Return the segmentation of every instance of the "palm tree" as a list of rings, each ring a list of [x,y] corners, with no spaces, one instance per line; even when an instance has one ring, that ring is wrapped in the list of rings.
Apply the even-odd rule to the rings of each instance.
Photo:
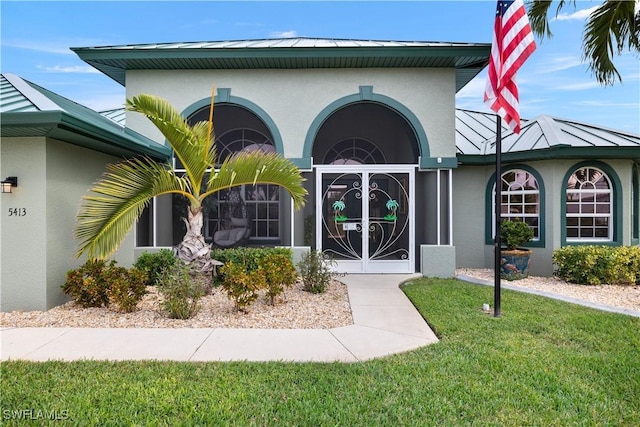
[[[591,13],[586,24],[583,37],[583,57],[589,61],[589,67],[599,83],[603,85],[614,85],[616,78],[621,83],[622,79],[612,60],[614,54],[620,55],[625,48],[631,51],[640,52],[640,9],[635,10],[637,1],[606,0]],[[531,0],[527,2],[528,15],[533,32],[542,39],[546,37],[552,37],[547,17],[547,13],[553,1]],[[556,14],[565,6],[566,0],[559,0]],[[575,0],[570,3],[575,4]]]
[[[252,185],[266,183],[279,185],[290,193],[296,210],[303,206],[306,191],[302,185],[303,180],[295,164],[277,154],[259,152],[239,153],[226,159],[218,170],[214,169],[217,158],[212,130],[212,120],[189,125],[179,112],[164,99],[144,94],[126,101],[127,110],[143,113],[162,133],[185,169],[184,175],[176,173],[170,164],[160,164],[148,158],[137,158],[109,165],[102,179],[97,182],[91,190],[92,194],[85,196],[77,217],[76,236],[80,242],[76,257],[85,254],[90,258],[106,259],[114,253],[152,199],[163,194],[180,194],[189,200],[185,237],[176,249],[178,257],[192,266],[194,270],[207,273],[212,271],[211,248],[202,235],[203,217],[202,205],[205,198],[219,191],[244,184]]]

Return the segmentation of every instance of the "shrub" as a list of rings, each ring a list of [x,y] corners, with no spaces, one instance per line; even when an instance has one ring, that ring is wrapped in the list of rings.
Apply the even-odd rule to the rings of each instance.
[[[556,266],[555,275],[564,280],[575,283],[589,285],[611,284],[622,285],[640,284],[640,247],[634,247],[626,246],[616,247],[589,245],[582,246],[570,246],[557,249],[553,255],[553,261]]]
[[[162,249],[154,253],[150,252],[146,252],[139,256],[134,265],[138,269],[146,271],[148,276],[146,285],[158,285],[158,278],[163,270],[177,265],[180,261],[174,254],[172,250],[168,249]]]
[[[77,304],[85,308],[108,306],[112,302],[122,311],[133,311],[145,292],[146,273],[134,268],[129,270],[123,267],[118,267],[115,260],[110,261],[89,259],[80,268],[68,271],[66,277],[66,282],[62,286],[63,292],[71,296]]]
[[[337,277],[341,276],[341,274],[333,272],[331,268],[336,264],[328,255],[320,251],[312,250],[304,255],[298,265],[303,284],[303,290],[314,293],[320,293],[324,292],[331,279]]]
[[[117,267],[118,271],[111,276],[111,282],[107,290],[107,294],[109,298],[110,303],[116,305],[118,311],[125,312],[134,312],[138,303],[146,293],[146,284],[148,280],[148,275],[146,271],[134,267],[128,270],[121,267]]]
[[[66,275],[66,282],[62,285],[62,289],[65,294],[70,295],[77,304],[85,308],[90,307],[98,307],[107,306],[109,302],[107,291],[109,284],[109,279],[108,268],[113,266],[117,263],[113,260],[108,266],[105,260],[98,260],[90,259],[77,269],[69,270]]]
[[[509,250],[513,250],[520,246],[521,246],[530,241],[534,236],[534,234],[530,227],[524,222],[520,220],[504,221],[500,224],[500,237],[501,241]]]
[[[189,267],[180,261],[175,265],[167,268],[162,271],[158,278],[158,290],[162,294],[163,298],[161,305],[171,319],[187,319],[196,314],[199,308],[199,301],[204,294],[204,284],[201,276],[196,275],[192,275]]]
[[[236,309],[240,311],[245,311],[247,306],[253,303],[258,296],[258,291],[266,287],[266,280],[264,270],[260,267],[254,270],[248,270],[244,265],[230,261],[220,268],[224,278],[222,286],[226,293],[228,298],[234,301]]]
[[[285,287],[294,284],[297,278],[297,273],[292,261],[292,251],[288,248],[258,248],[241,247],[226,249],[215,249],[211,252],[213,258],[225,264],[219,271],[217,279],[227,293],[228,297],[234,301],[238,310],[245,310],[258,296],[259,291],[264,290],[272,305],[276,297],[284,292]]]
[[[292,285],[296,282],[298,275],[292,261],[290,250],[288,254],[276,252],[267,254],[262,263],[262,268],[265,274],[266,286],[266,294],[269,298],[270,305],[274,305],[276,297],[284,292],[284,288]]]

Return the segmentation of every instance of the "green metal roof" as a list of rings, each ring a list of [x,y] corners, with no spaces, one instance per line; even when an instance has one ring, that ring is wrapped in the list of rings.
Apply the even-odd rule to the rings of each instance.
[[[112,120],[90,109],[12,74],[0,74],[0,136],[5,137],[49,137],[117,156],[128,157],[143,154],[159,160],[164,160],[170,157],[170,149],[124,127]]]
[[[488,64],[491,44],[406,41],[388,41],[304,38],[286,38],[230,41],[147,44],[71,48],[81,59],[124,86],[128,70],[240,69],[289,69],[324,68],[456,68],[456,91],[460,90]]]
[[[640,161],[640,135],[630,133],[545,115],[541,115],[532,120],[523,120],[520,134],[513,133],[502,123],[502,159],[507,162],[559,158],[591,158],[595,159],[614,158],[628,158]],[[495,162],[496,132],[496,115],[492,113],[484,113],[458,109],[456,113],[456,143],[458,160],[463,164],[489,164]]]

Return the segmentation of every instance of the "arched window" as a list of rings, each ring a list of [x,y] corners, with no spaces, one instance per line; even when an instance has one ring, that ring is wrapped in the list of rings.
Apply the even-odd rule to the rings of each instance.
[[[541,197],[540,186],[535,176],[529,171],[522,169],[512,169],[503,173],[500,181],[501,185],[501,217],[503,221],[519,220],[527,223],[534,233],[534,241],[539,241],[541,237]],[[490,202],[492,207],[492,240],[495,235],[495,183],[492,187],[492,197]]]
[[[232,219],[240,215],[232,210],[231,198],[240,198],[243,211],[242,217],[249,217],[251,232],[249,240],[271,242],[277,243],[281,237],[280,214],[280,187],[273,184],[258,184],[254,185],[244,185],[228,190],[224,190],[209,197],[203,203],[205,215],[203,232],[207,240],[211,241],[216,231],[231,227]],[[214,129],[218,165],[222,164],[225,160],[236,153],[253,151],[272,152],[277,151],[269,131],[262,121],[246,109],[233,105],[224,104],[216,107],[216,119]],[[208,119],[209,106],[199,110],[188,118],[189,123]],[[185,215],[175,214],[174,219],[174,228],[181,230],[182,224],[180,218]],[[179,172],[185,170],[178,158],[174,158],[174,169]],[[186,207],[186,202],[175,199],[173,204]]]
[[[614,208],[613,203],[614,197],[612,184],[608,175],[599,167],[585,166],[577,169],[570,174],[566,184],[565,214],[566,218],[566,241],[614,241],[614,221],[613,214]]]
[[[358,137],[354,137],[344,139],[338,142],[329,149],[324,157],[323,164],[335,164],[339,165],[350,164],[385,164],[386,160],[381,150],[372,142],[366,139]]]
[[[233,129],[216,136],[216,146],[218,157],[218,162],[221,163],[235,153],[243,151],[247,152],[259,150],[265,152],[275,152],[276,150],[274,145],[270,138],[261,132],[254,129],[241,128]]]

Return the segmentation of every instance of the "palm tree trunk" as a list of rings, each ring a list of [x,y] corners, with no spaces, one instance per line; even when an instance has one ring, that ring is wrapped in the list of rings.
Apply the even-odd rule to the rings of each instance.
[[[202,236],[203,218],[202,207],[198,207],[194,209],[188,208],[188,218],[184,220],[186,227],[186,233],[181,243],[176,246],[175,251],[178,258],[184,261],[187,265],[191,266],[192,270],[201,273],[212,274],[214,266],[211,256],[211,245],[206,243],[203,234]]]

